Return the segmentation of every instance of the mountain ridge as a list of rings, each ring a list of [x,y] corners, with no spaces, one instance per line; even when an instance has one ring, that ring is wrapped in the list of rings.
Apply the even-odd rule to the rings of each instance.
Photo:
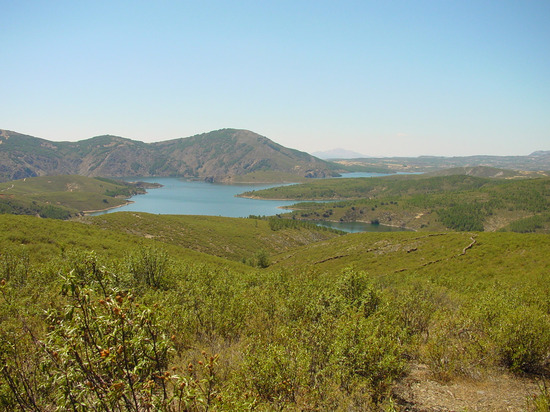
[[[90,177],[173,176],[221,182],[243,181],[255,179],[254,173],[262,172],[264,179],[277,180],[282,175],[290,181],[301,181],[306,178],[337,176],[336,166],[304,152],[284,147],[259,134],[244,129],[222,129],[187,137],[152,143],[147,143],[118,136],[102,135],[75,142],[55,142],[6,130],[0,130],[0,181],[12,180],[53,174],[77,174]]]
[[[311,152],[311,154],[321,159],[327,160],[330,159],[348,159],[363,158],[367,158],[368,156],[357,152],[341,148],[336,148],[331,150]]]

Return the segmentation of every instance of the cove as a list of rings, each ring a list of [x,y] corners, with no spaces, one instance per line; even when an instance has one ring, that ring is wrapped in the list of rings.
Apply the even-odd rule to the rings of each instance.
[[[160,183],[162,187],[148,190],[147,194],[131,197],[131,203],[121,207],[104,211],[92,213],[92,215],[98,215],[120,211],[126,211],[143,212],[155,214],[169,214],[202,215],[233,217],[247,217],[251,215],[267,216],[285,212],[277,207],[292,205],[295,201],[282,201],[249,199],[234,197],[240,193],[252,190],[258,190],[282,185],[280,184],[219,184],[200,181],[183,180],[178,178],[159,177],[157,178],[141,178],[137,180],[153,183]]]
[[[149,177],[147,178],[130,178],[125,180],[138,180],[153,183],[160,183],[162,187],[148,190],[146,194],[134,196],[129,204],[117,208],[91,213],[93,216],[122,211],[144,212],[154,214],[204,215],[229,217],[270,216],[286,212],[279,207],[293,205],[297,201],[271,200],[266,200],[235,197],[235,195],[248,191],[264,189],[283,185],[281,184],[221,184],[188,180],[172,177]],[[379,232],[403,230],[387,226],[358,222],[314,222],[321,225],[328,226],[351,233],[368,231]],[[373,177],[380,174],[368,174]],[[363,175],[355,177],[369,177]]]

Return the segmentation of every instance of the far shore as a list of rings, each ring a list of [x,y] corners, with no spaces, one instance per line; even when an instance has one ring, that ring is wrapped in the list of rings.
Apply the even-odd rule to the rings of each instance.
[[[134,203],[136,202],[132,201],[126,201],[125,203],[120,205],[108,207],[104,209],[82,211],[83,214],[86,215],[93,213],[101,212],[118,208]]]
[[[282,198],[275,198],[269,197],[269,198],[252,195],[245,195],[239,194],[234,196],[238,197],[250,199],[260,200],[281,201],[293,201],[298,203],[315,202],[325,202],[342,201],[348,199],[342,198],[335,198],[329,199],[325,198],[315,199],[304,199]]]

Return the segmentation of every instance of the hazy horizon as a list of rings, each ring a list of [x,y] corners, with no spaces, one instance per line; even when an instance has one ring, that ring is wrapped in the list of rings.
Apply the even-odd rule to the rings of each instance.
[[[226,128],[248,129],[285,146],[311,153],[341,148],[374,157],[415,156],[524,155],[550,148],[550,25],[550,1],[517,2],[513,1],[437,2],[316,1],[263,3],[250,1],[160,2],[127,1],[113,2],[84,0],[79,2],[2,2],[3,25],[0,36],[3,55],[0,112],[0,128],[55,141],[76,141],[107,134],[148,142],[169,140]]]

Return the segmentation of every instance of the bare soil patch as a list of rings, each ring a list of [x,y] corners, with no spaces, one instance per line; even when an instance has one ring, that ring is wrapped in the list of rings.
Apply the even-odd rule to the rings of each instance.
[[[529,404],[528,400],[539,392],[538,384],[534,379],[518,377],[505,373],[487,377],[481,380],[457,380],[447,383],[442,383],[435,380],[426,365],[414,365],[408,375],[398,382],[393,392],[394,398],[400,406],[402,411],[421,412],[480,411],[494,412],[499,411],[517,412],[529,410]]]

